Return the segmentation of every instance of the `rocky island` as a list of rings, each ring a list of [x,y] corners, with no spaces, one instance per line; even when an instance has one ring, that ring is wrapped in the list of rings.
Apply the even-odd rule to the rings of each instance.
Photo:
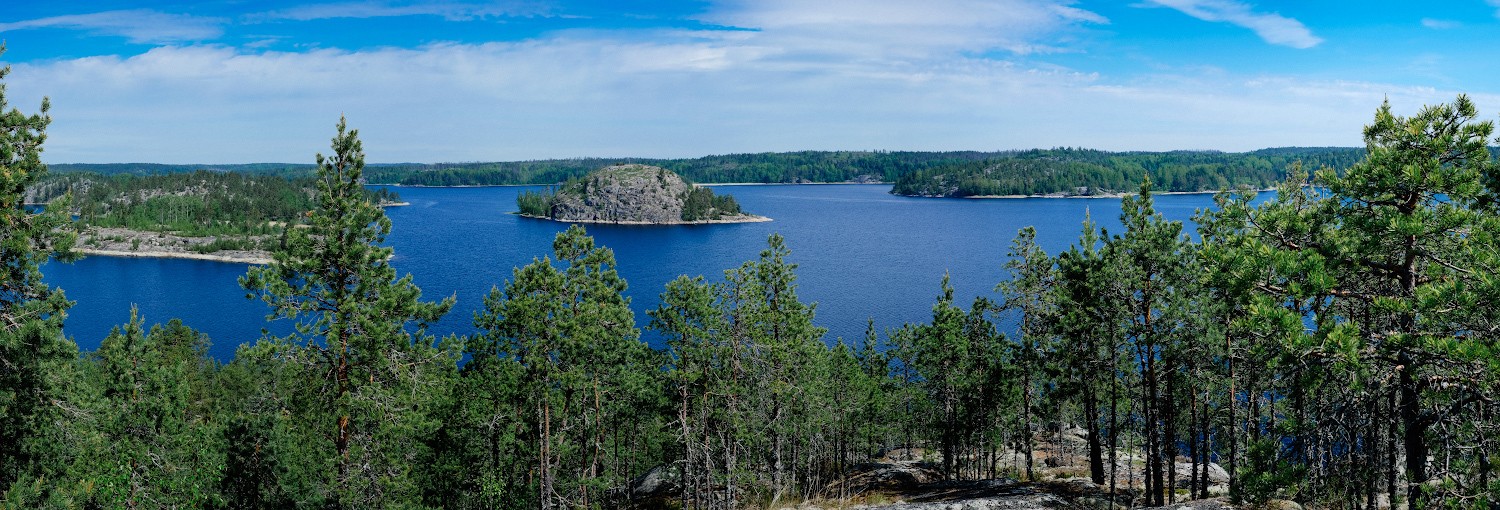
[[[522,216],[568,222],[656,225],[669,224],[734,223],[769,221],[769,218],[743,213],[732,196],[715,194],[711,189],[694,185],[676,174],[663,168],[638,164],[607,166],[578,179],[572,179],[552,191],[523,193],[516,199]]]
[[[69,211],[75,218],[78,237],[74,250],[85,255],[191,259],[250,264],[266,264],[284,229],[298,227],[315,204],[315,183],[307,178],[288,179],[277,176],[198,171],[189,173],[148,175],[71,173],[52,176],[27,188],[24,201],[36,207],[70,195]],[[383,207],[406,205],[389,189],[379,188],[365,191],[369,200]]]

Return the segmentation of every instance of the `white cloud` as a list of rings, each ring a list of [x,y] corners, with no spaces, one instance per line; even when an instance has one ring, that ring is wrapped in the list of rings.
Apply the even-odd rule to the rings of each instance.
[[[1486,0],[1488,4],[1497,9],[1495,16],[1500,19],[1500,0]]]
[[[1423,27],[1436,30],[1446,30],[1461,27],[1462,23],[1452,20],[1428,18],[1422,18],[1420,22]],[[1500,0],[1495,0],[1496,2],[1500,2]]]
[[[1197,19],[1215,22],[1226,22],[1252,30],[1265,41],[1269,43],[1304,49],[1318,45],[1323,40],[1314,35],[1300,21],[1273,13],[1268,14],[1255,12],[1251,5],[1233,0],[1150,0],[1152,4],[1173,8]]]
[[[1063,146],[1124,150],[1214,149],[1241,150],[1290,145],[1359,145],[1360,129],[1383,99],[1411,107],[1451,100],[1455,92],[1369,83],[1308,81],[1289,77],[1245,78],[1222,72],[1184,71],[1123,81],[1055,67],[980,59],[955,59],[917,63],[853,63],[823,73],[786,63],[754,44],[755,33],[670,33],[653,42],[573,36],[519,43],[451,44],[414,49],[251,53],[223,47],[162,47],[134,57],[101,57],[17,65],[9,80],[13,103],[25,107],[51,95],[54,120],[44,156],[48,162],[306,162],[325,147],[336,119],[343,113],[361,133],[372,162],[505,160],[584,156],[696,156],[719,153],[816,149],[979,150]],[[1500,97],[1471,94],[1489,112],[1500,106]]]
[[[522,16],[543,14],[547,10],[539,4],[522,2],[483,2],[479,3],[446,1],[430,2],[400,2],[369,0],[305,5],[268,12],[256,17],[304,21],[317,19],[395,17],[419,15],[435,15],[450,20],[466,20],[506,16]]]
[[[723,0],[702,17],[706,22],[758,30],[763,33],[756,43],[782,47],[801,57],[892,59],[925,58],[934,55],[948,56],[955,52],[981,52],[1000,50],[1016,54],[1057,51],[1056,36],[1083,24],[1103,24],[1109,21],[1098,14],[1071,6],[1072,2],[1049,0],[933,0],[922,2],[899,0],[829,0],[814,2],[799,0]]]
[[[1066,146],[1122,150],[1216,149],[1245,150],[1284,145],[1360,145],[1360,129],[1383,99],[1414,107],[1453,99],[1455,92],[1372,83],[1313,81],[1281,76],[1243,76],[1221,69],[1165,69],[1147,77],[1121,78],[1046,64],[1026,55],[1044,48],[1079,50],[1068,41],[1104,19],[1066,4],[1001,0],[1000,8],[953,0],[912,8],[896,1],[836,4],[772,2],[717,5],[704,18],[747,30],[659,31],[568,31],[520,42],[284,52],[214,46],[167,46],[132,57],[109,56],[17,64],[8,81],[11,100],[24,109],[51,95],[54,119],[44,156],[48,162],[306,162],[323,150],[340,113],[359,129],[372,162],[505,160],[586,156],[697,156],[720,153],[825,149],[980,150]],[[1485,112],[1500,108],[1500,97],[1469,91]]]
[[[221,18],[200,17],[181,14],[170,14],[144,9],[134,9],[72,15],[67,15],[5,23],[0,23],[0,33],[18,30],[45,28],[61,28],[82,30],[101,35],[122,36],[135,43],[174,43],[211,40],[223,35],[222,26],[228,21]]]

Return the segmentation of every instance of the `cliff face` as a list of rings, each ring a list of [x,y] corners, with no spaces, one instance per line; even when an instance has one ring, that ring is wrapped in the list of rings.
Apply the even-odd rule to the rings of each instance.
[[[684,200],[691,186],[674,173],[658,167],[632,164],[607,167],[592,173],[560,190],[552,204],[553,219],[565,221],[651,223],[681,223]]]
[[[708,188],[693,186],[674,173],[659,167],[632,164],[607,167],[593,172],[581,179],[570,182],[554,193],[534,194],[525,192],[518,199],[522,214],[569,222],[643,224],[728,223],[770,221],[766,218],[742,213],[733,198],[726,195],[716,195]]]

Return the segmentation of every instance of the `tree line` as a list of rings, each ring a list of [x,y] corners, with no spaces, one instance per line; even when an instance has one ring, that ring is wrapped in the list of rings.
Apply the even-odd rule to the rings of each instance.
[[[1343,170],[1364,156],[1362,149],[1331,147],[1285,147],[1238,153],[1211,151],[1117,152],[1071,148],[1001,151],[813,151],[714,155],[696,158],[576,158],[503,162],[370,164],[365,175],[369,183],[418,186],[553,185],[581,177],[598,168],[620,164],[643,164],[665,168],[697,183],[896,182],[898,195],[986,195],[1072,193],[1085,186],[1093,193],[1131,190],[1148,173],[1161,189],[1172,191],[1210,191],[1244,184],[1263,189],[1280,181],[1288,164],[1298,160],[1312,168],[1327,166]],[[83,173],[149,175],[204,170],[300,178],[312,176],[314,166],[264,163],[236,165],[88,164],[51,165],[55,174]]]
[[[1242,187],[1261,189],[1272,187],[1286,177],[1285,169],[1295,161],[1316,168],[1328,167],[1342,172],[1364,156],[1363,150],[1348,148],[1280,148],[1241,153],[1227,153],[1215,151],[1113,152],[1084,149],[1060,149],[1022,151],[988,159],[942,165],[901,175],[895,179],[892,193],[900,195],[953,197],[1062,194],[1067,195],[1098,195],[1128,191],[1148,177],[1159,189],[1176,192],[1214,191]]]
[[[36,205],[64,199],[60,205],[74,214],[80,227],[113,227],[152,232],[168,232],[191,237],[219,236],[226,237],[266,236],[279,234],[287,224],[300,224],[315,204],[316,188],[312,178],[287,179],[280,176],[198,170],[192,172],[138,175],[127,173],[108,175],[78,172],[46,176],[27,186],[25,200]],[[385,187],[365,191],[376,204],[399,203],[399,195]]]
[[[330,156],[317,156],[316,201],[305,228],[289,229],[271,264],[251,268],[239,283],[296,332],[244,345],[222,365],[205,354],[209,340],[178,320],[149,328],[135,315],[88,354],[60,333],[70,302],[42,280],[38,267],[51,256],[68,257],[71,242],[66,211],[22,208],[25,187],[46,171],[37,158],[50,117],[42,113],[0,117],[8,157],[0,162],[0,258],[0,502],[8,507],[303,507],[604,508],[639,503],[631,480],[654,469],[669,470],[681,487],[660,504],[690,508],[760,507],[837,493],[839,475],[885,450],[923,446],[948,479],[1039,476],[1031,453],[1049,422],[1085,428],[1091,481],[1153,505],[1206,491],[1209,463],[1227,466],[1232,497],[1255,502],[1274,497],[1373,509],[1381,495],[1414,507],[1487,508],[1500,501],[1500,484],[1494,478],[1497,317],[1490,304],[1500,297],[1500,174],[1484,146],[1494,131],[1464,96],[1407,118],[1382,107],[1366,131],[1367,156],[1343,173],[1323,169],[1310,178],[1294,165],[1275,199],[1252,207],[1249,194],[1226,193],[1199,215],[1196,241],[1154,210],[1151,180],[1122,202],[1122,232],[1109,233],[1086,221],[1079,241],[1062,254],[1045,254],[1023,228],[1004,263],[1011,273],[994,298],[959,304],[945,281],[938,289],[931,321],[828,346],[812,305],[797,298],[796,268],[784,239],[772,235],[764,252],[715,279],[683,276],[668,284],[644,325],[666,339],[662,350],[644,344],[612,254],[575,225],[555,238],[551,254],[523,267],[489,293],[468,337],[433,338],[424,328],[452,309],[453,299],[425,300],[417,284],[388,266],[390,222],[362,190],[363,152],[356,133],[340,120]]]

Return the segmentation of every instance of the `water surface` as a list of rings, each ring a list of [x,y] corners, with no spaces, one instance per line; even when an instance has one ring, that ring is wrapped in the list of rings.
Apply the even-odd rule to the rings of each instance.
[[[718,187],[717,192],[733,194],[745,210],[774,219],[763,223],[667,226],[586,225],[596,242],[614,250],[641,328],[667,282],[684,273],[721,281],[724,271],[756,258],[773,232],[784,236],[798,267],[799,295],[804,302],[816,302],[816,324],[829,329],[827,340],[861,338],[870,317],[881,332],[908,322],[929,321],[942,276],[949,274],[962,307],[978,296],[997,297],[992,288],[1004,278],[1005,253],[1019,228],[1035,225],[1040,246],[1055,254],[1077,240],[1085,213],[1112,232],[1119,232],[1119,199],[1040,198],[981,200],[912,198],[888,195],[889,185],[752,185]],[[399,193],[411,206],[386,209],[394,225],[387,242],[396,250],[392,263],[399,273],[410,273],[429,299],[457,295],[457,306],[433,331],[440,334],[467,334],[473,330],[470,320],[492,286],[503,286],[514,268],[550,254],[552,238],[567,224],[513,216],[516,195],[530,187],[491,187],[483,188],[399,188]],[[51,263],[44,267],[48,283],[63,288],[76,303],[64,327],[85,351],[94,349],[113,326],[126,322],[133,304],[150,324],[177,318],[211,336],[215,358],[228,361],[239,344],[256,340],[267,327],[275,334],[291,331],[286,322],[266,323],[267,308],[259,301],[247,299],[235,280],[245,273],[246,265],[189,260],[89,257],[72,264]],[[1212,206],[1211,195],[1158,195],[1157,207],[1169,219],[1188,221],[1195,209]]]

